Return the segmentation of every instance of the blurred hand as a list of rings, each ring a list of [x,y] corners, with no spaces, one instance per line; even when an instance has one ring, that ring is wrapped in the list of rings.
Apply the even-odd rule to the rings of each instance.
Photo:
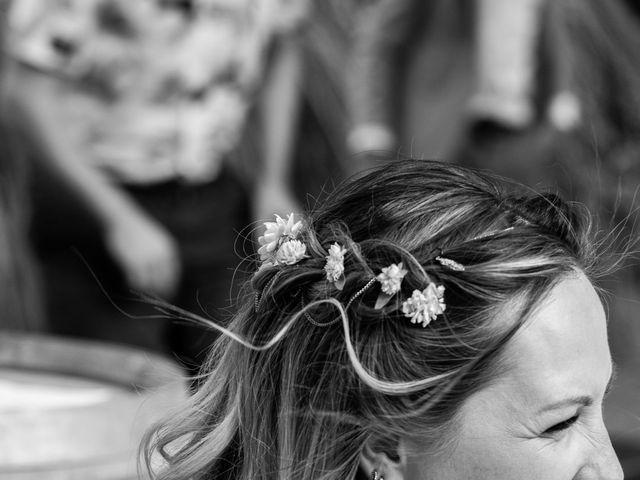
[[[173,238],[163,227],[149,219],[138,217],[121,219],[108,229],[106,235],[106,245],[113,258],[122,270],[128,283],[131,288],[150,294],[157,295],[168,300],[175,294],[181,274],[181,264],[177,247]]]
[[[284,217],[290,213],[294,213],[298,214],[302,213],[302,208],[290,188],[282,184],[273,182],[267,182],[257,185],[253,198],[252,207],[253,219],[259,222],[270,221],[274,220],[274,213]]]
[[[352,129],[347,138],[347,144],[351,154],[345,166],[347,176],[352,178],[363,176],[371,170],[384,165],[394,160],[394,150],[396,143],[396,137],[392,130],[388,125],[381,123],[364,123],[356,126]]]
[[[349,133],[347,139],[347,144],[352,154],[357,154],[377,151],[388,152],[392,150],[396,143],[396,138],[391,127],[383,123],[364,123],[355,126]]]

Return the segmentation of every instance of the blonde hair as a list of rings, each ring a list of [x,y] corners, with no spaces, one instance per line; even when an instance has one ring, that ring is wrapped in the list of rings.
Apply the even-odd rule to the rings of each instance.
[[[309,257],[296,265],[261,268],[247,286],[246,301],[227,329],[211,324],[224,333],[212,348],[203,382],[184,409],[149,433],[145,450],[147,462],[160,453],[165,464],[153,474],[159,480],[208,478],[237,480],[308,479],[340,480],[358,478],[359,456],[366,442],[383,447],[408,435],[436,448],[455,436],[456,415],[466,398],[500,374],[500,353],[540,298],[564,276],[577,270],[589,275],[594,271],[596,254],[589,238],[590,219],[582,209],[553,195],[534,194],[475,171],[437,162],[404,160],[337,189],[321,207],[307,217],[303,237]],[[412,324],[401,312],[400,301],[433,280],[445,286],[446,312],[424,328]],[[351,303],[356,293],[386,266],[402,261],[408,271],[400,293],[382,310],[373,308],[380,288],[373,286]],[[336,241],[347,248],[344,290],[339,290],[325,278],[324,265],[328,247]],[[440,254],[465,266],[465,271],[451,270],[434,259]],[[516,305],[518,310],[506,316],[505,307]]]

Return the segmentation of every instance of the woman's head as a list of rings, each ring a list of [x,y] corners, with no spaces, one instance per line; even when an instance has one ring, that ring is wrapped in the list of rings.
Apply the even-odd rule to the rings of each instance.
[[[548,412],[534,421],[528,398],[539,408],[567,394],[590,398],[593,410],[601,403],[610,365],[602,308],[589,280],[595,264],[584,212],[553,195],[541,196],[475,172],[436,162],[402,161],[342,187],[306,219],[296,238],[305,246],[304,257],[292,265],[267,261],[251,280],[249,300],[213,350],[208,377],[194,398],[190,411],[159,432],[160,446],[168,446],[169,478],[302,479],[348,479],[378,470],[388,479],[459,478],[577,478],[588,469],[617,468],[610,455],[598,464],[579,440],[560,436],[558,424],[573,426],[575,413],[548,425],[568,410]],[[566,365],[549,362],[537,372],[531,365],[562,353],[562,340],[570,347],[582,348],[593,339],[599,346],[590,354],[592,382],[570,392],[545,392],[545,377],[558,389],[569,383],[576,359],[564,358]],[[435,310],[420,323],[410,322],[412,293],[439,290],[442,298],[430,304]],[[534,462],[549,450],[549,463],[565,461],[563,468],[525,472],[506,468],[528,459]],[[327,277],[327,257],[336,242],[344,254],[344,276]],[[399,290],[385,293],[380,274],[393,264],[400,267],[395,276]],[[230,338],[235,335],[261,348],[250,348]],[[598,440],[606,438],[594,414]],[[509,452],[502,465],[495,462],[501,451]],[[551,377],[562,370],[566,376]]]
[[[581,274],[565,278],[545,296],[522,328],[506,346],[503,357],[506,367],[503,373],[490,384],[468,398],[458,414],[456,442],[452,447],[435,455],[423,453],[419,442],[406,441],[401,445],[404,463],[386,464],[387,479],[403,478],[451,480],[486,479],[611,480],[623,478],[620,467],[603,424],[601,412],[603,399],[612,377],[612,365],[607,342],[605,317],[600,301],[587,278]],[[369,459],[385,460],[369,454]]]

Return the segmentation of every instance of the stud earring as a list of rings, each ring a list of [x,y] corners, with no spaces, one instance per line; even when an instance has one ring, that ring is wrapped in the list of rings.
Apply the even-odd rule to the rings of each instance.
[[[384,480],[384,478],[377,470],[373,470],[370,477],[371,479],[372,480]]]

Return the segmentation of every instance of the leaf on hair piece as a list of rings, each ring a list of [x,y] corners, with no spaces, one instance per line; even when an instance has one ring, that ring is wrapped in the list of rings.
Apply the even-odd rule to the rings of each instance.
[[[334,283],[334,285],[338,290],[342,291],[345,285],[345,282],[346,280],[344,275],[341,275],[341,277],[337,279]]]
[[[380,292],[380,293],[377,299],[374,307],[377,311],[381,309],[388,304],[393,295],[390,295],[384,292]]]

